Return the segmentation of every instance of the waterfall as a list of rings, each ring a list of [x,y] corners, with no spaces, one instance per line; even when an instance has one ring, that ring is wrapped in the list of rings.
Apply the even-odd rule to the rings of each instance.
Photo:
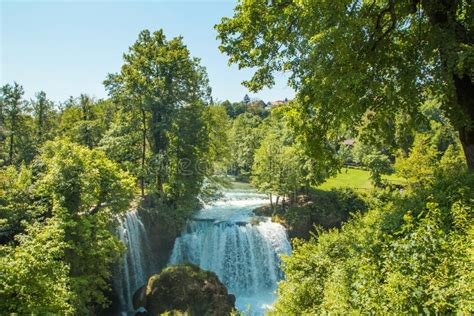
[[[283,276],[280,267],[280,260],[279,255],[291,253],[291,247],[287,237],[286,231],[282,225],[273,222],[268,218],[255,219],[250,211],[257,206],[265,203],[261,196],[255,196],[255,192],[234,192],[228,193],[222,201],[211,207],[199,212],[195,218],[189,221],[181,236],[176,239],[170,260],[170,264],[189,262],[199,265],[203,269],[215,272],[231,293],[236,296],[238,309],[245,310],[247,303],[251,305],[251,313],[256,314],[263,313],[266,308],[272,304],[275,297],[274,292],[278,282]]]
[[[124,255],[122,264],[119,269],[118,277],[115,278],[115,288],[119,295],[122,311],[133,311],[132,297],[136,290],[146,284],[148,275],[147,270],[146,254],[149,249],[149,245],[144,225],[136,211],[130,211],[125,214],[124,218],[120,219],[120,224],[118,228],[118,234],[120,239],[125,245],[127,249]]]
[[[280,266],[280,254],[290,254],[291,248],[285,229],[282,225],[271,222],[270,218],[254,216],[252,210],[259,206],[267,203],[267,197],[252,190],[234,190],[224,192],[223,198],[195,214],[175,241],[169,264],[189,262],[199,265],[203,269],[215,272],[231,293],[236,296],[236,307],[243,311],[247,310],[246,306],[251,305],[250,314],[263,314],[274,302],[277,283],[283,276]],[[157,271],[156,264],[142,219],[136,211],[129,211],[121,218],[117,234],[127,249],[115,280],[115,288],[120,300],[121,310],[129,314],[134,312],[132,301],[134,292],[145,284],[149,275]]]

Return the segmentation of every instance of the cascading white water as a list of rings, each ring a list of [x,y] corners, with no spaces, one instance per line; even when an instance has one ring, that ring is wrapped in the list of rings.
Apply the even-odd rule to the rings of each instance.
[[[175,242],[170,264],[189,262],[199,265],[203,269],[215,272],[231,293],[236,296],[236,305],[241,310],[247,310],[247,305],[250,305],[250,311],[254,314],[261,314],[272,304],[275,298],[274,292],[278,281],[282,278],[279,254],[289,254],[292,250],[285,230],[282,225],[273,222],[268,218],[255,218],[251,212],[254,208],[267,202],[263,196],[251,191],[241,191],[226,192],[223,200],[201,211],[190,221],[180,237]]]
[[[119,274],[115,281],[115,287],[120,299],[121,306],[121,310],[129,312],[133,311],[132,297],[135,291],[141,287],[147,282],[146,259],[146,253],[149,249],[148,239],[147,238],[145,228],[137,212],[131,211],[125,214],[124,218],[120,219],[120,224],[118,228],[118,234],[120,239],[125,245],[127,249],[123,257],[123,263],[120,268]]]

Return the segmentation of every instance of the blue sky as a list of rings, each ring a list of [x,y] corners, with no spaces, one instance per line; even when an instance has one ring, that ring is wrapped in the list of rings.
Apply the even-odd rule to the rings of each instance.
[[[214,99],[240,101],[248,91],[240,83],[251,76],[251,70],[238,70],[236,66],[227,66],[227,57],[219,52],[216,31],[212,28],[224,16],[232,16],[235,1],[103,1],[16,1],[0,0],[0,84],[16,81],[25,87],[25,98],[32,98],[37,91],[44,90],[51,100],[61,101],[84,92],[101,99],[107,95],[102,83],[107,73],[119,71],[122,61],[122,55],[136,39],[139,32],[144,29],[154,30],[163,28],[168,38],[182,35],[193,56],[200,57],[203,65],[207,68]],[[248,95],[268,101],[293,97],[294,93],[292,89],[286,86],[286,75],[278,74],[275,88]]]

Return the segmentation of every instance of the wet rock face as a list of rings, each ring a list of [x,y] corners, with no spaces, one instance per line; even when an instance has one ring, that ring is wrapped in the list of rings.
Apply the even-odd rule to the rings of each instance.
[[[137,291],[134,296],[134,302],[135,308],[141,307],[145,307],[149,315],[156,315],[169,311],[180,311],[189,313],[191,315],[229,315],[235,306],[235,299],[234,295],[229,295],[226,288],[220,281],[215,273],[202,270],[198,267],[190,264],[172,266],[167,268],[160,273],[149,278],[146,288],[142,288]]]
[[[144,286],[140,288],[134,293],[132,301],[133,301],[133,308],[136,310],[143,306],[143,309],[146,305],[146,285],[144,285]]]

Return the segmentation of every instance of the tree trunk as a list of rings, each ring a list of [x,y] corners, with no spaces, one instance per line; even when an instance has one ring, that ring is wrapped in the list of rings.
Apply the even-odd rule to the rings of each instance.
[[[14,134],[15,134],[17,130],[16,121],[16,117],[17,116],[13,115],[11,117],[11,126],[10,135],[9,154],[9,164],[12,165],[13,165],[14,146]]]
[[[456,52],[452,50],[452,46],[442,41],[434,42],[438,47],[442,64],[446,73],[452,77],[455,89],[457,106],[460,111],[456,111],[455,116],[460,114],[465,115],[468,121],[459,120],[457,116],[453,123],[457,128],[469,170],[474,170],[474,87],[470,73],[464,74],[460,77],[452,68],[450,61]],[[450,0],[421,0],[423,10],[427,13],[430,23],[436,32],[436,28],[442,33],[449,34],[449,36],[455,43],[455,47],[460,44],[473,45],[473,36],[469,29],[459,22],[456,18],[459,2]]]
[[[168,146],[168,143],[166,134],[166,130],[169,126],[165,120],[165,116],[162,112],[166,111],[164,106],[159,106],[154,108],[152,112],[151,135],[152,133],[152,150],[153,154],[159,156],[159,162],[157,174],[156,181],[157,190],[161,193],[163,192],[163,184],[165,180],[164,176],[166,171],[166,162],[164,159],[164,155],[159,155],[165,153]]]
[[[144,198],[144,172],[145,168],[146,150],[146,131],[147,133],[146,126],[146,113],[144,109],[143,108],[141,109],[142,115],[142,146],[141,167],[140,183],[141,193],[141,197]]]
[[[272,211],[274,209],[273,204],[272,198],[272,194],[270,192],[269,196],[270,198],[270,203]]]
[[[468,169],[472,171],[474,170],[474,126],[472,126],[474,123],[474,86],[472,82],[470,77],[466,76],[459,78],[458,76],[454,76],[454,80],[456,91],[457,101],[463,111],[467,116],[470,121],[471,126],[467,125],[462,126],[459,130],[460,141],[461,141],[466,159],[467,163]]]
[[[12,165],[13,165],[13,154],[14,136],[13,131],[10,131],[10,136],[9,153],[9,164]]]

